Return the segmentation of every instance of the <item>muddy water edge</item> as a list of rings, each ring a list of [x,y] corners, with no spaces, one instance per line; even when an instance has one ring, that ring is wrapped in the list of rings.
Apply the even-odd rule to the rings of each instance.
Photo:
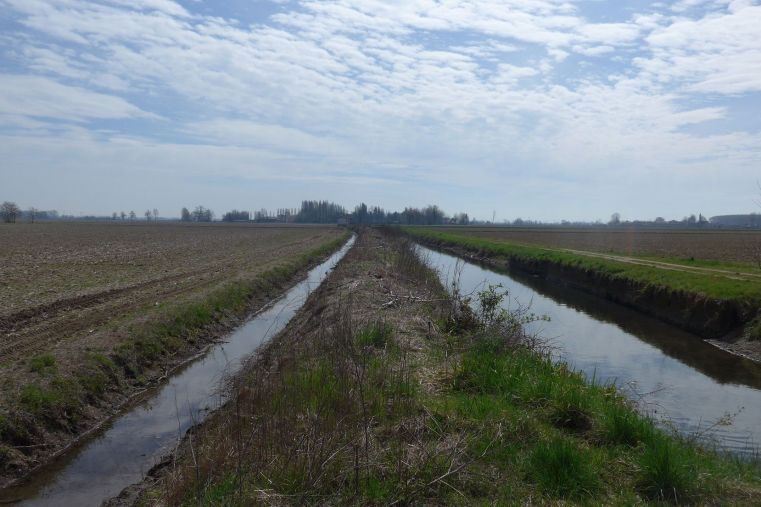
[[[220,388],[226,377],[234,373],[243,361],[264,342],[284,327],[307,297],[354,244],[353,236],[344,246],[325,261],[308,272],[305,278],[290,289],[281,297],[268,305],[223,341],[213,346],[201,357],[176,370],[166,383],[141,397],[140,401],[127,409],[99,430],[19,484],[0,492],[0,503],[17,503],[21,505],[82,506],[100,504],[126,487],[140,480],[157,461],[175,447],[188,428],[202,421],[210,411],[225,402],[225,390]]]

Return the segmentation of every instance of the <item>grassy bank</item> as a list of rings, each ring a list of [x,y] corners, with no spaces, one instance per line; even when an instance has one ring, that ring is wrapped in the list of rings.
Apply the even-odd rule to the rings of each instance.
[[[650,420],[639,415],[612,387],[589,384],[581,375],[549,360],[538,342],[523,334],[523,325],[531,316],[497,311],[502,295],[496,287],[479,295],[480,306],[473,312],[458,298],[447,297],[435,274],[419,263],[405,241],[372,230],[366,234],[283,332],[263,350],[232,385],[236,396],[201,427],[190,433],[179,455],[166,466],[159,481],[144,491],[139,503],[146,505],[356,504],[375,505],[418,504],[487,505],[544,503],[633,505],[655,503],[753,505],[761,494],[761,470],[755,465],[720,456],[660,430]]]
[[[298,274],[340,247],[348,238],[348,234],[284,262],[250,279],[234,281],[218,287],[202,300],[167,306],[154,318],[132,325],[127,339],[110,351],[86,350],[81,361],[73,367],[60,368],[53,354],[40,354],[29,359],[28,366],[34,381],[16,387],[12,398],[5,401],[0,412],[0,468],[7,477],[18,476],[35,463],[42,461],[74,439],[77,435],[108,415],[132,395],[155,382],[171,368],[201,350],[214,338],[221,336],[253,311],[284,289]]]
[[[411,227],[405,227],[404,231],[412,236],[435,243],[452,245],[487,256],[507,259],[516,258],[532,261],[547,262],[600,272],[612,277],[629,279],[647,285],[652,285],[672,290],[701,295],[711,298],[726,300],[737,300],[751,302],[756,305],[761,299],[761,281],[738,280],[717,274],[707,274],[665,269],[591,257],[559,250],[466,236],[455,233],[438,231],[431,229]],[[715,264],[709,267],[722,267]]]

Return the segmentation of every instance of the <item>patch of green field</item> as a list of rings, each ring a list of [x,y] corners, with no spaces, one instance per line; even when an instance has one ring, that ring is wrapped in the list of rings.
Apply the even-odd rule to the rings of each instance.
[[[560,250],[468,236],[424,228],[404,227],[405,232],[414,237],[464,248],[470,251],[479,252],[489,256],[505,258],[517,258],[535,261],[543,261],[597,271],[615,278],[629,279],[646,284],[689,293],[702,295],[712,298],[728,300],[742,300],[756,302],[761,299],[761,280],[738,280],[719,274],[709,274],[679,271],[639,265],[592,257]],[[707,267],[721,267],[709,261],[692,261],[688,264],[682,259],[681,264]],[[674,259],[652,259],[668,262]]]

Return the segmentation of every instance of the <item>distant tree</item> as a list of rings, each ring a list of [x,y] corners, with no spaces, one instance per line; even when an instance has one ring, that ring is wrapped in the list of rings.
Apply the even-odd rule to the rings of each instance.
[[[112,220],[115,221],[118,219],[118,216],[117,212],[113,212],[112,216]]]
[[[181,211],[181,221],[187,222],[191,221],[191,215],[190,211],[186,208],[184,206]]]
[[[663,224],[666,222],[664,218],[662,217],[656,217],[654,221],[657,224]]]
[[[122,221],[124,221],[126,217],[126,215],[124,211],[121,211],[120,216]]]
[[[440,225],[444,223],[445,216],[442,210],[435,205],[430,205],[425,208],[422,211],[425,221],[425,225]]]
[[[192,214],[192,220],[196,222],[212,222],[214,215],[213,211],[203,206],[199,205],[194,210]]]
[[[146,210],[144,214],[146,218],[146,221],[150,221],[152,218],[152,214],[151,210]]]
[[[30,207],[27,212],[28,219],[30,223],[34,223],[36,219],[38,214],[38,210],[34,207]]]
[[[514,226],[522,226],[524,225],[524,221],[523,219],[519,217],[514,220],[513,223]]]
[[[250,215],[248,211],[243,211],[233,210],[222,215],[222,220],[226,222],[235,222],[246,221],[246,222],[250,220]]]
[[[621,217],[620,213],[616,212],[611,215],[611,218],[609,222],[610,225],[619,225],[621,221]]]
[[[693,214],[690,215],[690,216],[686,218],[686,223],[689,225],[695,225],[697,222],[697,217]]]
[[[361,203],[361,204],[355,207],[354,215],[357,223],[362,224],[368,223],[368,215],[367,206],[365,203]]]
[[[130,211],[129,216],[130,221],[134,221],[136,218],[136,213],[134,211]]]
[[[339,218],[343,217],[347,214],[346,209],[339,205],[328,201],[302,201],[301,206],[296,214],[295,221],[301,223],[335,223]]]
[[[270,214],[268,210],[264,208],[259,209],[261,210],[255,212],[254,219],[255,221],[260,222],[266,222],[270,220]]]
[[[709,222],[709,221],[706,217],[701,214],[699,214],[698,221],[698,225],[702,227],[703,226],[707,225]]]
[[[159,213],[158,209],[154,208],[153,211],[153,218],[156,222],[157,221],[159,217]]]
[[[3,221],[7,223],[15,223],[17,218],[21,211],[17,204],[13,202],[5,201],[0,206],[0,217],[2,217]]]

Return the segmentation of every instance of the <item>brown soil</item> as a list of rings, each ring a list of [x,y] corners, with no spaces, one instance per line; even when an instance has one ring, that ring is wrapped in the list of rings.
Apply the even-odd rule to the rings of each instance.
[[[595,252],[650,256],[677,259],[695,259],[745,263],[756,266],[758,249],[761,244],[761,232],[755,231],[678,230],[626,229],[606,229],[526,228],[494,228],[468,227],[466,228],[453,228],[452,232],[463,235],[508,241],[532,245]]]
[[[290,227],[176,224],[44,223],[40,224],[19,224],[0,227],[0,255],[4,260],[0,273],[0,415],[14,411],[18,394],[27,384],[50,382],[50,373],[32,371],[29,360],[42,353],[53,355],[57,374],[66,377],[74,374],[89,354],[96,352],[107,356],[130,337],[133,329],[160,321],[175,308],[187,303],[203,301],[210,292],[235,281],[254,281],[258,275],[339,237],[344,232],[332,227]],[[107,418],[145,385],[165,375],[168,369],[201,350],[211,341],[227,332],[240,319],[240,315],[229,315],[208,329],[176,357],[166,358],[161,365],[137,381],[126,384],[120,381],[120,390],[107,392],[105,398],[87,408],[82,421],[75,428],[35,435],[32,447],[25,443],[6,449],[5,470],[0,470],[0,484],[20,475],[59,452],[94,424]],[[252,312],[268,301],[274,294],[259,294],[248,305]]]
[[[707,340],[708,342],[717,347],[736,355],[761,363],[761,340],[750,340],[744,337],[742,337],[735,341]]]
[[[3,370],[18,361],[55,348],[81,349],[83,341],[101,347],[109,347],[111,332],[93,336],[114,321],[122,322],[151,313],[152,308],[202,296],[204,292],[224,282],[255,275],[339,235],[335,228],[157,224],[48,223],[0,227],[0,279],[3,285],[0,298],[0,362]]]

